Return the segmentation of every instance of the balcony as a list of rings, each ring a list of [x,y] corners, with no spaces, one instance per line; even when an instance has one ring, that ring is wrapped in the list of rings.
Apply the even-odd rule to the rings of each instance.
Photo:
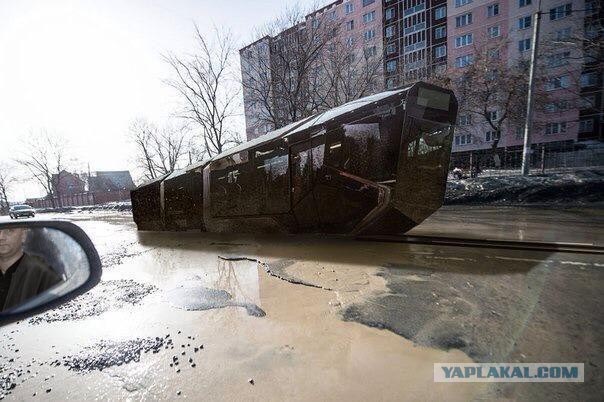
[[[426,46],[426,41],[424,40],[425,41],[418,42],[404,47],[404,54],[407,54],[417,50],[424,49]]]

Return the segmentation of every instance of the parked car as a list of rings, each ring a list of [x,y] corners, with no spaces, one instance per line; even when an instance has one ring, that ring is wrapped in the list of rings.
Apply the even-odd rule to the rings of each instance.
[[[11,219],[16,219],[20,217],[34,217],[35,215],[35,209],[28,205],[13,205],[9,210],[9,215]]]

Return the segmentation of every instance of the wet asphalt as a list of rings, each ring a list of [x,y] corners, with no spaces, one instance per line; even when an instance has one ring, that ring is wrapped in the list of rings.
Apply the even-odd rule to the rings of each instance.
[[[0,329],[0,399],[169,399],[336,399],[361,400],[377,393],[386,400],[406,395],[415,400],[500,398],[545,400],[573,398],[596,400],[602,387],[603,342],[604,324],[599,309],[604,281],[602,260],[590,255],[554,254],[363,243],[317,237],[256,238],[188,233],[138,234],[127,213],[64,215],[84,228],[95,243],[104,265],[103,279],[96,288],[58,308]],[[481,238],[538,239],[602,243],[604,215],[600,209],[534,210],[489,207],[472,211],[449,206],[414,231],[418,234],[468,235]],[[586,384],[462,386],[433,385],[430,376],[432,362],[445,361],[578,361],[586,363]],[[407,370],[419,372],[417,382],[393,381]],[[371,360],[379,367],[394,358],[389,374],[378,368],[371,369]],[[355,375],[364,375],[365,387],[357,390]],[[411,349],[424,368],[411,364]],[[350,357],[360,353],[371,353],[359,362]],[[498,224],[502,213],[514,218]],[[325,386],[312,382],[333,379]],[[561,231],[558,222],[564,222],[569,229]],[[326,373],[303,376],[310,370]],[[335,368],[338,375],[326,374]]]

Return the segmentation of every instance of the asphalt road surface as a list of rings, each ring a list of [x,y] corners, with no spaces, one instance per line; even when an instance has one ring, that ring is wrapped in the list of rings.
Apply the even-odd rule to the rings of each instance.
[[[38,216],[72,219],[89,234],[101,255],[104,271],[101,283],[91,291],[60,308],[0,329],[0,398],[7,400],[144,400],[149,399],[236,400],[601,400],[604,332],[601,307],[604,291],[604,261],[597,255],[370,242],[315,236],[289,236],[283,237],[137,232],[129,214],[102,212]],[[604,211],[600,208],[569,209],[446,207],[411,233],[495,239],[540,240],[604,244]],[[585,383],[434,384],[433,362],[482,362],[577,362],[585,364]]]

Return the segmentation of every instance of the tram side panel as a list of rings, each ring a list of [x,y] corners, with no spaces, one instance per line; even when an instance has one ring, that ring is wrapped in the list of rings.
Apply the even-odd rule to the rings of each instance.
[[[287,155],[279,155],[277,144],[283,140],[279,139],[274,142],[256,147],[252,147],[213,161],[206,166],[203,173],[204,181],[203,191],[204,195],[204,222],[206,230],[214,232],[277,233],[294,232],[291,220],[282,216],[289,214],[287,187]],[[276,176],[277,162],[281,163],[278,185],[270,180],[272,167]],[[278,194],[282,194],[280,200]]]
[[[163,226],[161,213],[160,196],[160,190],[161,180],[157,180],[138,187],[131,191],[131,197],[133,218],[137,226],[138,230],[162,230]]]
[[[457,102],[452,92],[427,84],[418,85],[410,92],[403,132],[405,133],[400,146],[397,179],[393,195],[392,205],[412,222],[409,224],[414,226],[419,224],[443,205],[453,138],[453,131],[457,116]]]
[[[165,229],[170,230],[180,230],[203,229],[203,180],[201,168],[184,172],[173,177],[172,176],[164,180],[164,221]]]
[[[314,190],[323,231],[329,233],[342,233],[355,234],[374,219],[378,211],[387,204],[389,191],[395,180],[404,109],[399,98],[393,98],[387,105],[388,113],[381,113],[377,110],[368,111],[329,128],[324,137],[323,167],[317,176],[317,180]]]

